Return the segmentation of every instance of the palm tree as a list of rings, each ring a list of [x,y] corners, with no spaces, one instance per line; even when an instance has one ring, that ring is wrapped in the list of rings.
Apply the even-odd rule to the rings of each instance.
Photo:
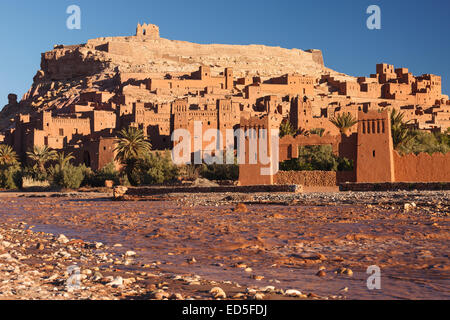
[[[318,135],[319,137],[323,137],[325,132],[325,129],[323,128],[314,128],[309,131],[309,133],[312,135]]]
[[[279,134],[280,138],[290,135],[290,136],[294,136],[296,132],[291,123],[289,120],[290,119],[284,119],[280,125],[280,127]]]
[[[115,161],[119,161],[124,164],[128,159],[138,158],[151,151],[152,145],[145,138],[143,131],[137,128],[133,127],[129,127],[128,129],[122,129],[119,133],[119,137],[116,141],[117,145],[114,150],[116,153]]]
[[[398,149],[400,146],[405,144],[414,138],[413,134],[407,125],[408,125],[409,121],[405,122],[404,119],[404,114],[395,109],[391,109],[391,129],[394,149]]]
[[[17,165],[18,163],[18,158],[16,153],[11,146],[4,144],[0,144],[0,165],[3,166],[10,166]]]
[[[391,112],[390,116],[391,120],[391,125],[392,127],[397,126],[401,126],[407,123],[404,122],[404,113],[400,112],[395,109],[392,109]]]
[[[36,145],[33,149],[33,151],[27,152],[27,156],[37,165],[40,171],[41,172],[45,172],[45,166],[49,161],[56,160],[58,156],[57,152],[54,150],[49,149],[47,146],[40,147]]]
[[[70,153],[67,155],[66,156],[64,152],[59,152],[61,153],[58,153],[55,159],[57,161],[57,165],[59,165],[59,169],[61,170],[65,168],[70,161],[71,160],[75,159],[75,157]]]
[[[357,119],[354,118],[351,114],[352,113],[344,113],[340,114],[336,117],[331,118],[330,121],[339,129],[342,134],[347,135],[350,128],[357,124]]]

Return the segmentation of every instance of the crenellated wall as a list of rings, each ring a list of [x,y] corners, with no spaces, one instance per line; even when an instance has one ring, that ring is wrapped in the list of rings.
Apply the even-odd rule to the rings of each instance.
[[[395,150],[393,154],[394,161],[395,181],[400,182],[450,182],[450,153],[445,154],[439,153],[435,153],[432,155],[425,153],[421,153],[417,155],[413,154],[410,154],[402,156],[398,154]]]

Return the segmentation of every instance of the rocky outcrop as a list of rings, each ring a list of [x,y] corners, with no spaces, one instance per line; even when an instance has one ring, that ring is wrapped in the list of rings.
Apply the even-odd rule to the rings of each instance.
[[[12,126],[15,118],[17,114],[22,113],[28,113],[29,111],[29,107],[24,103],[18,103],[17,99],[18,99],[16,94],[12,93],[8,95],[8,104],[4,106],[2,110],[0,112],[0,128],[4,130]]]

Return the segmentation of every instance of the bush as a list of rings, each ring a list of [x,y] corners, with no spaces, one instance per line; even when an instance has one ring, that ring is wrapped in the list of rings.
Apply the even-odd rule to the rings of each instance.
[[[105,187],[105,181],[109,180],[113,181],[115,185],[120,184],[120,173],[116,170],[114,162],[111,162],[101,169],[96,172],[94,172],[88,168],[85,173],[85,178],[82,185],[87,185],[93,187]]]
[[[0,168],[0,188],[9,190],[12,189],[18,189],[22,188],[23,180],[23,175],[20,166],[16,165],[12,166]]]
[[[205,170],[206,166],[205,164],[195,165],[197,164],[187,164],[189,165],[185,165],[179,166],[179,176],[186,180],[194,181],[199,178],[200,178],[202,171]]]
[[[235,164],[230,165],[224,164],[212,164],[204,167],[200,173],[201,176],[209,180],[234,180],[232,181],[238,180],[239,176],[239,166]]]
[[[49,177],[52,185],[64,188],[71,189],[78,189],[81,185],[84,179],[87,168],[83,165],[84,166],[74,166],[71,164],[67,164],[62,168],[58,165],[50,168]]]
[[[422,152],[432,154],[438,152],[445,153],[450,152],[450,136],[445,133],[432,133],[420,130],[412,130],[409,134],[413,137],[406,142],[398,147],[398,151],[402,154],[407,154],[412,153],[417,154]]]
[[[175,180],[179,176],[179,171],[177,166],[173,164],[171,157],[169,153],[152,153],[140,158],[132,158],[127,160],[125,170],[129,181],[133,186],[147,185],[160,184]]]
[[[329,145],[323,145],[319,146],[307,146],[299,148],[299,158],[288,160],[280,163],[280,170],[287,171],[316,171],[314,170],[323,171],[350,171],[354,169],[353,161],[345,158],[340,158],[333,154],[332,147]]]
[[[29,166],[24,168],[23,172],[23,176],[26,178],[39,182],[43,182],[48,180],[48,175],[47,171],[44,171],[44,172],[36,165],[32,166]]]

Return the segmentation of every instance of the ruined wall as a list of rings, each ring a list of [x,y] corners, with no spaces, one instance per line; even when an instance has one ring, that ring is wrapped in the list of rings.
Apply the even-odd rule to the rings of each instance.
[[[123,42],[117,42],[111,41],[113,42],[108,42],[106,45],[108,53],[120,55],[131,56],[133,55],[133,51],[132,48],[129,43]]]
[[[337,176],[336,172],[330,171],[279,171],[274,178],[274,184],[281,185],[300,185],[308,187],[333,187],[337,185]]]
[[[395,182],[450,182],[450,153],[445,154],[437,153],[431,155],[424,153],[418,155],[412,154],[401,156],[395,150],[393,153],[394,157],[395,177]]]
[[[309,49],[304,52],[308,52],[312,54],[312,57],[313,61],[320,65],[324,66],[324,62],[323,55],[322,51],[317,49]]]
[[[156,40],[160,38],[159,27],[153,24],[145,24],[147,23],[142,24],[142,26],[139,22],[136,29],[136,37],[143,38],[151,40]]]

